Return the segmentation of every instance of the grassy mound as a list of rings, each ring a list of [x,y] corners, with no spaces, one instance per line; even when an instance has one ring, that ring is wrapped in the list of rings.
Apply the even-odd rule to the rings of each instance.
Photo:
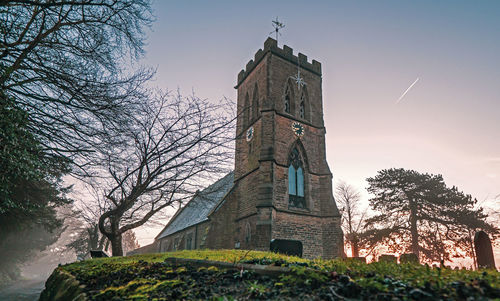
[[[283,300],[334,300],[343,298],[385,300],[424,300],[449,299],[455,300],[500,298],[500,273],[493,270],[473,271],[444,269],[412,264],[375,263],[369,264],[346,260],[309,260],[266,252],[235,250],[195,250],[125,257],[96,259],[73,263],[58,268],[73,275],[84,286],[83,290],[91,300],[170,300],[175,299],[198,300],[278,299]],[[271,265],[288,267],[288,272],[278,277],[271,277],[238,268],[222,269],[214,267],[198,267],[188,264],[176,266],[164,260],[169,257],[220,261],[238,264],[245,263]]]

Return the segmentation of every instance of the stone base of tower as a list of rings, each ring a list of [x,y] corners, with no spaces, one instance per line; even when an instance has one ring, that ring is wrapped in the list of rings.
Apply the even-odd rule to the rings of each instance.
[[[207,239],[207,247],[214,249],[228,249],[237,248],[264,251],[270,251],[270,243],[272,239],[298,240],[302,242],[303,248],[303,257],[310,259],[318,258],[329,259],[344,256],[343,247],[343,235],[340,225],[340,217],[325,217],[308,215],[299,213],[277,210],[273,207],[264,206],[257,208],[257,212],[246,217],[237,219],[234,213],[238,201],[232,197],[235,195],[229,195],[225,202],[210,217],[210,228]]]
[[[338,217],[326,217],[310,216],[286,212],[275,212],[273,221],[272,234],[272,239],[285,239],[301,241],[303,246],[303,257],[311,259],[316,258],[330,259],[343,256],[343,235],[340,229],[340,221]]]

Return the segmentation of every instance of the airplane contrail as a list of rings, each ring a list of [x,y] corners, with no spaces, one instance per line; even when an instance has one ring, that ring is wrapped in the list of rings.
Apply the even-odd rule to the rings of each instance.
[[[397,105],[408,92],[419,80],[419,78],[417,78],[406,90],[400,97],[396,102]]]

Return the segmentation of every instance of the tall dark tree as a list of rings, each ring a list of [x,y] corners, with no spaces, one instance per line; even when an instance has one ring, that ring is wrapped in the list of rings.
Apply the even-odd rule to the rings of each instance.
[[[68,190],[61,185],[61,177],[70,172],[74,175],[86,176],[90,165],[100,163],[96,154],[100,141],[111,141],[120,137],[119,130],[129,115],[134,113],[134,105],[142,92],[139,86],[153,74],[147,69],[131,74],[124,72],[130,60],[134,60],[141,55],[143,42],[142,28],[150,22],[149,0],[55,0],[51,1],[33,0],[0,0],[0,96],[2,103],[0,119],[1,126],[0,175],[0,254],[13,254],[13,243],[7,244],[8,239],[36,230],[41,230],[56,234],[61,225],[55,211],[59,205],[68,202],[64,194]],[[38,246],[27,238],[26,250]]]
[[[412,170],[398,169],[380,170],[375,177],[367,179],[369,186],[368,190],[374,197],[369,200],[371,207],[377,214],[367,220],[367,226],[372,228],[364,234],[370,244],[383,244],[392,251],[400,253],[409,252],[417,254],[422,261],[432,262],[449,260],[453,256],[459,256],[457,248],[462,247],[462,240],[467,238],[469,229],[476,230],[480,229],[496,235],[499,230],[485,221],[487,217],[481,208],[475,208],[477,201],[470,196],[460,191],[455,187],[447,187],[441,175],[423,174]]]
[[[232,111],[233,104],[224,101],[216,105],[194,96],[190,97],[174,96],[166,94],[156,94],[144,100],[140,115],[129,121],[129,126],[122,144],[102,144],[104,170],[96,186],[101,193],[99,195],[103,214],[99,217],[99,228],[102,234],[110,240],[114,257],[123,255],[122,244],[122,234],[142,225],[164,209],[187,200],[205,183],[206,178],[226,172],[232,163],[232,146],[235,115]]]
[[[130,76],[123,72],[129,61],[124,58],[136,59],[142,52],[143,36],[142,28],[150,22],[150,9],[148,0],[74,0],[70,1],[56,0],[52,1],[0,0],[0,89],[6,95],[11,97],[28,113],[29,129],[39,140],[47,156],[63,158],[72,163],[72,172],[85,174],[86,166],[94,161],[92,156],[100,141],[114,136],[114,131],[133,109],[131,105],[141,93],[139,87],[152,73],[146,70],[141,70]]]
[[[61,186],[61,177],[66,169],[66,161],[45,156],[39,141],[32,135],[28,128],[29,124],[27,113],[18,106],[11,97],[6,97],[0,93],[0,143],[2,147],[0,151],[0,242],[8,231],[21,229],[26,225],[34,222],[46,225],[47,229],[52,229],[58,226],[59,222],[55,216],[55,208],[69,202],[64,193],[68,190]]]
[[[67,189],[61,185],[61,177],[66,169],[66,161],[46,156],[39,142],[28,129],[29,122],[27,114],[13,99],[4,95],[0,92],[0,233],[0,278],[6,275],[18,276],[18,265],[27,259],[33,251],[40,250],[49,245],[59,236],[62,222],[56,215],[57,208],[70,202],[65,196]],[[26,239],[19,239],[19,237],[29,237]]]

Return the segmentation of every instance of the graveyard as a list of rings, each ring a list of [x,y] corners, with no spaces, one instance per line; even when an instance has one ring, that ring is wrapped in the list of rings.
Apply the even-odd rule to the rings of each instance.
[[[237,250],[188,250],[182,251],[123,257],[98,258],[62,266],[57,268],[47,282],[45,290],[39,300],[170,300],[174,299],[197,300],[337,300],[471,300],[485,300],[498,298],[500,294],[500,273],[492,269],[470,270],[441,267],[432,267],[409,262],[399,264],[390,260],[375,262],[368,264],[356,259],[311,260],[269,252]]]

